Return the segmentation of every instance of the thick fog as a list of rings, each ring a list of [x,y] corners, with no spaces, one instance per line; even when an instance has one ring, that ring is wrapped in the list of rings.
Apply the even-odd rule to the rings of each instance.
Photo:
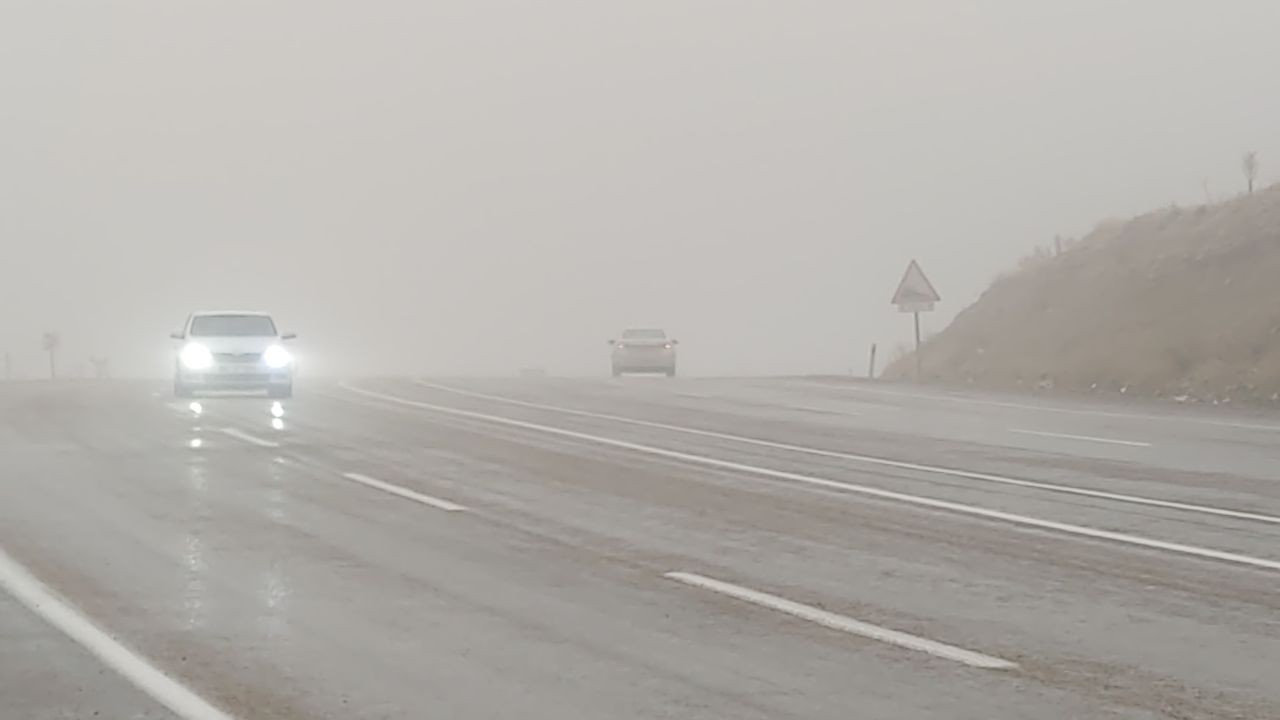
[[[1181,0],[818,2],[707,0],[484,2],[219,1],[57,2],[0,2],[0,345],[21,377],[44,373],[41,332],[60,331],[67,373],[88,372],[90,355],[109,356],[115,375],[162,375],[173,361],[168,333],[196,309],[262,309],[296,333],[304,370],[316,373],[509,373],[530,365],[565,374],[605,373],[609,338],[628,325],[663,326],[681,340],[682,370],[695,374],[865,371],[867,345],[878,342],[884,358],[910,339],[910,322],[887,302],[909,259],[917,258],[945,299],[925,325],[935,331],[1036,244],[1085,233],[1099,220],[1241,191],[1240,154],[1257,149],[1264,185],[1280,172],[1280,2]]]

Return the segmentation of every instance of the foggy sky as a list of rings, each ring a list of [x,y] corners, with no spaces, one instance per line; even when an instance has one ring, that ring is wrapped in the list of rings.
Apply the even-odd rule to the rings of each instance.
[[[69,370],[94,353],[111,356],[117,374],[163,374],[172,361],[167,334],[196,309],[263,309],[300,336],[298,350],[310,372],[493,373],[537,365],[562,374],[605,372],[608,339],[631,324],[664,326],[681,340],[682,369],[697,373],[862,372],[871,341],[888,357],[911,329],[887,302],[908,260],[917,258],[945,298],[925,326],[937,330],[1023,254],[1057,234],[1081,236],[1099,221],[1167,205],[1240,192],[1240,153],[1258,149],[1264,185],[1280,175],[1280,3],[1223,0],[921,1],[588,0],[404,2],[184,0],[73,2],[0,0],[0,337],[21,374],[41,372],[40,332],[61,331]]]

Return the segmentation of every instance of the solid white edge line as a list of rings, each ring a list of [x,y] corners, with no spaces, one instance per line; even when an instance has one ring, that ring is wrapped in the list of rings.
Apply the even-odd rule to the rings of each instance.
[[[856,462],[878,466],[954,477],[1154,507],[1158,507],[1271,524],[1280,524],[1280,517],[1216,507],[1056,484],[894,460],[880,457],[826,450],[754,438],[611,415],[518,400],[506,397],[473,392],[419,380],[415,383],[425,387],[455,394],[570,415],[611,421],[770,448]]]
[[[257,437],[234,427],[225,427],[220,430],[225,434],[261,447],[274,448],[279,448],[279,443]]]
[[[1021,429],[1010,428],[1008,432],[1024,435],[1082,441],[1143,448],[1152,447],[1152,443],[1144,442],[1123,440],[1090,436]]]
[[[1017,668],[1017,663],[899,631],[875,625],[778,596],[690,572],[667,572],[664,577],[695,587],[721,594],[765,608],[777,611],[832,629],[982,669],[1005,670]]]
[[[1006,522],[1013,524],[1174,553],[1276,571],[1280,571],[1280,561],[1144,537],[1113,531],[1048,520],[969,505],[789,472],[776,470],[577,432],[555,427],[422,402],[362,389],[343,383],[339,386],[350,392],[398,404],[545,433],[736,472],[789,481],[840,491]]]
[[[233,716],[223,712],[160,670],[148,660],[116,641],[71,605],[61,599],[41,581],[0,548],[0,586],[27,608],[82,647],[105,665],[159,703],[184,720],[234,720]]]
[[[465,511],[465,507],[452,502],[427,495],[358,473],[348,472],[343,473],[343,477],[357,483],[394,495],[426,505],[445,511],[452,512]]]

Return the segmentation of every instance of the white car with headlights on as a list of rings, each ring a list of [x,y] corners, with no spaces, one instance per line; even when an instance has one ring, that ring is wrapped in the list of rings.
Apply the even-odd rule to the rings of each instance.
[[[292,394],[295,359],[285,344],[296,336],[290,333],[280,333],[271,317],[265,313],[220,311],[195,313],[189,316],[182,331],[173,333],[172,338],[181,341],[175,361],[174,390],[177,397],[189,397],[199,391],[265,391],[270,398],[289,398]]]

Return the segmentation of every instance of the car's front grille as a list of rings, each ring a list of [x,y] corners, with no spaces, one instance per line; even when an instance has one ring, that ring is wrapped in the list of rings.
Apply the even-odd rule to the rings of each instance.
[[[261,357],[261,353],[214,353],[214,360],[219,363],[257,363]]]
[[[272,376],[270,374],[256,373],[238,373],[234,374],[222,374],[206,376],[206,382],[210,384],[219,385],[256,384],[261,384],[269,382]]]

